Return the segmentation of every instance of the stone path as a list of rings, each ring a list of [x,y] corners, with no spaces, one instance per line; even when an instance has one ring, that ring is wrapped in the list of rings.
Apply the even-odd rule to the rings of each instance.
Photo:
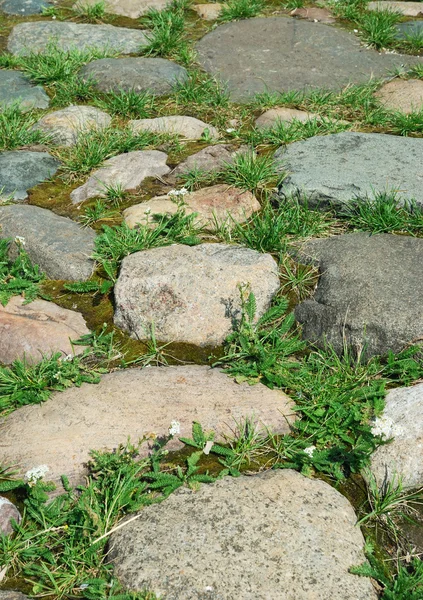
[[[114,451],[126,442],[146,438],[139,455],[147,458],[156,442],[164,443],[167,474],[184,466],[189,447],[178,438],[191,436],[192,423],[198,423],[221,444],[240,434],[237,452],[244,457],[239,478],[227,475],[209,485],[185,487],[134,515],[130,511],[110,538],[101,560],[114,569],[106,575],[134,593],[148,590],[164,600],[378,600],[384,591],[369,578],[352,574],[351,568],[365,562],[365,538],[356,522],[366,509],[350,490],[371,491],[369,470],[356,473],[358,456],[371,434],[389,442],[368,453],[368,462],[378,487],[401,480],[406,491],[423,485],[423,410],[422,354],[409,358],[409,348],[423,341],[423,54],[407,37],[423,30],[422,2],[372,2],[360,11],[392,9],[400,13],[387,48],[372,48],[363,25],[341,18],[346,2],[316,3],[290,9],[265,1],[261,13],[224,22],[236,2],[197,4],[184,10],[161,0],[105,0],[104,13],[96,0],[87,0],[78,14],[59,0],[44,16],[42,0],[2,0],[2,54],[0,74],[0,404],[0,491],[3,466],[16,465],[18,474],[46,465],[46,478],[59,486],[64,474],[73,486],[85,484],[91,450]],[[0,547],[0,600],[25,600],[11,574],[18,561],[3,566]],[[22,517],[6,492],[0,499],[0,535],[17,536],[12,522]],[[204,447],[194,440],[201,464],[237,475],[226,454],[211,456],[212,439]],[[396,565],[400,555],[414,556],[419,546],[393,542],[376,551]],[[353,381],[348,394],[329,388],[325,391],[324,367]],[[84,570],[63,596],[82,597],[97,575],[93,566],[87,585]],[[29,261],[45,275],[34,301],[26,286],[34,272]],[[350,500],[330,485],[342,470]],[[267,434],[277,441],[277,451],[254,447]],[[384,367],[391,366],[386,401],[382,408]],[[300,384],[294,375],[315,364],[317,369]],[[281,295],[289,298],[288,321],[280,313]],[[364,227],[345,215],[346,207],[358,211]],[[87,383],[86,373],[99,369],[99,384]],[[344,350],[363,361],[350,367]],[[67,365],[76,370],[69,380],[61,379]],[[113,332],[115,347],[104,337]],[[405,359],[392,355],[406,350]],[[221,367],[230,360],[231,372]]]

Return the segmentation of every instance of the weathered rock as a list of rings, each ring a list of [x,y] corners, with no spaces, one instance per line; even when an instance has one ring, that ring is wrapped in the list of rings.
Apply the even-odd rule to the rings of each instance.
[[[94,107],[81,105],[71,105],[64,109],[52,112],[42,117],[34,127],[49,135],[54,143],[63,146],[70,146],[76,143],[81,134],[93,129],[103,129],[110,125],[111,121],[111,117],[106,113]]]
[[[170,94],[177,83],[185,81],[188,76],[186,69],[168,60],[161,58],[125,58],[121,59],[102,59],[96,60],[86,65],[79,71],[83,80],[93,82],[97,90],[104,92],[134,91],[139,93],[148,92],[160,96]]]
[[[6,14],[24,16],[28,15],[41,14],[45,8],[51,7],[51,3],[45,0],[5,0],[0,3],[0,10]]]
[[[389,54],[383,55],[373,50],[364,48],[352,33],[323,24],[281,17],[247,19],[219,26],[200,40],[196,46],[199,62],[207,72],[227,83],[232,99],[236,101],[249,101],[256,93],[325,88],[337,90],[348,84],[366,82],[371,76],[378,77],[403,64],[422,63],[420,58]]]
[[[135,19],[146,13],[151,9],[162,10],[169,4],[168,0],[105,0],[105,9],[107,13],[124,16]],[[99,2],[97,0],[83,0],[83,6],[92,6]]]
[[[146,507],[137,519],[111,536],[109,556],[114,564],[115,574],[124,585],[132,590],[150,589],[156,594],[169,600],[196,600],[200,598],[259,600],[277,599],[286,600],[376,600],[377,596],[370,579],[352,575],[348,569],[364,561],[363,547],[364,540],[359,528],[355,526],[356,516],[347,499],[323,481],[310,479],[292,470],[269,471],[249,477],[225,478],[194,491],[183,487],[160,504]]]
[[[397,388],[389,391],[386,397],[386,402],[383,414],[375,420],[373,431],[375,435],[383,435],[385,439],[394,438],[391,443],[381,446],[373,454],[371,460],[371,468],[379,487],[386,481],[398,481],[398,477],[402,478],[403,488],[415,488],[423,486],[423,425],[421,417],[423,406],[423,383],[411,387]]]
[[[70,22],[48,21],[25,22],[16,25],[9,36],[7,48],[12,54],[21,55],[26,55],[32,52],[45,52],[53,42],[60,50],[67,51],[73,49],[84,50],[91,48],[113,51],[123,54],[138,53],[141,47],[147,45],[147,39],[144,31],[107,25],[78,24]]]
[[[127,442],[129,436],[133,443],[152,432],[161,437],[167,436],[171,421],[177,419],[180,424],[182,436],[191,436],[192,421],[199,421],[206,431],[214,430],[220,441],[224,434],[229,435],[245,417],[254,416],[260,427],[269,427],[276,432],[287,433],[294,419],[292,401],[279,390],[272,390],[262,385],[237,384],[222,371],[203,366],[183,366],[179,367],[155,367],[117,371],[103,376],[99,385],[82,384],[81,388],[73,388],[54,394],[45,404],[22,407],[0,422],[2,458],[19,465],[23,472],[39,464],[45,464],[49,467],[48,478],[57,482],[62,474],[69,475],[72,484],[82,483],[91,449],[112,449]],[[169,443],[168,449],[178,450],[184,445],[175,438]],[[145,444],[141,449],[142,455],[147,455],[149,448]]]
[[[319,206],[324,208],[330,205],[337,207],[351,201],[359,202],[361,198],[372,198],[376,192],[396,191],[398,200],[415,199],[416,203],[423,206],[423,173],[421,167],[423,156],[423,140],[382,134],[372,134],[348,132],[323,136],[318,136],[280,148],[275,154],[275,160],[281,163],[281,168],[289,172],[288,177],[282,182],[279,192],[281,196],[292,196],[305,197],[310,207]]]
[[[25,113],[33,108],[47,108],[49,104],[49,98],[44,90],[42,86],[37,86],[31,83],[27,77],[18,71],[0,70],[0,106],[5,107],[14,104],[19,104],[19,108]]]
[[[393,1],[384,0],[380,1],[373,1],[366,5],[369,10],[384,11],[389,10],[394,12],[398,12],[405,16],[423,16],[423,7],[421,2],[405,1]]]
[[[320,115],[296,109],[281,107],[277,107],[268,110],[255,120],[255,126],[259,129],[272,128],[280,121],[289,123],[295,120],[305,123],[310,120],[321,120]]]
[[[12,519],[18,523],[21,521],[21,516],[19,511],[14,504],[4,497],[0,496],[0,535],[8,535],[13,532]]]
[[[167,116],[150,119],[133,120],[129,122],[129,127],[136,133],[143,131],[147,131],[157,133],[175,134],[183,137],[186,139],[200,139],[207,132],[209,137],[217,139],[219,135],[218,129],[196,118],[185,116]]]
[[[16,202],[22,202],[28,200],[28,190],[54,176],[60,166],[60,162],[49,154],[45,152],[25,151],[8,151],[0,153],[0,198],[12,199]]]
[[[413,112],[417,112],[423,109],[423,81],[416,79],[402,80],[404,79],[395,79],[384,85],[374,94],[388,110],[397,110],[407,114]]]
[[[30,598],[20,592],[12,590],[0,590],[0,600],[30,600]]]
[[[298,17],[310,21],[326,23],[334,23],[336,20],[331,12],[327,8],[311,7],[299,7],[301,8],[296,8],[290,12],[290,16]]]
[[[70,195],[71,199],[75,205],[93,197],[105,197],[107,194],[107,186],[118,186],[127,191],[134,192],[142,183],[147,177],[161,177],[170,171],[170,168],[166,165],[167,155],[162,152],[154,150],[148,151],[134,151],[119,155],[105,161],[101,168],[93,172],[87,182],[82,186],[73,190]]]
[[[89,228],[81,228],[79,224],[68,218],[59,216],[48,210],[30,205],[9,205],[0,207],[0,237],[13,239],[18,236],[24,238],[26,251],[34,264],[38,264],[43,272],[52,279],[65,280],[86,280],[91,276],[94,268],[94,261],[90,258],[94,250],[95,232]]]
[[[372,235],[365,233],[354,233],[306,242],[301,250],[300,260],[318,264],[321,275],[313,298],[305,301],[295,309],[296,319],[303,325],[303,337],[321,346],[325,339],[341,354],[344,342],[356,348],[364,348],[364,355],[385,354],[390,350],[398,352],[408,343],[423,336],[423,315],[421,309],[423,301],[423,289],[421,283],[421,266],[423,262],[423,239],[387,234]]]
[[[218,244],[202,244],[194,247],[179,245],[157,248],[133,254],[123,260],[118,280],[115,287],[115,324],[137,339],[149,339],[149,326],[154,322],[156,339],[166,342],[187,342],[201,347],[220,345],[232,330],[233,324],[240,316],[240,294],[237,286],[243,282],[249,283],[257,301],[257,319],[266,311],[279,286],[278,268],[271,255],[261,254],[248,248]]]
[[[11,298],[6,306],[0,305],[0,363],[10,364],[15,360],[24,358],[28,364],[34,364],[40,361],[45,355],[49,356],[54,353],[60,352],[64,355],[80,354],[85,349],[81,346],[72,346],[69,340],[75,340],[84,335],[90,333],[84,319],[80,313],[60,307],[52,302],[38,299],[25,305],[23,296],[16,296]]]
[[[198,170],[208,172],[216,172],[221,170],[225,164],[231,163],[233,160],[234,153],[228,145],[215,145],[213,146],[209,146],[192,155],[188,156],[185,160],[176,166],[167,178],[170,181],[176,181],[179,175],[183,174],[191,170]]]
[[[411,37],[423,37],[423,20],[417,21],[409,21],[397,24],[396,26],[397,32],[396,38],[401,40],[405,40]],[[422,17],[423,15],[423,7],[422,9]]]
[[[223,184],[200,189],[200,190],[183,195],[184,209],[187,214],[197,213],[199,225],[213,227],[216,221],[220,222],[228,220],[241,223],[245,221],[255,212],[261,209],[260,204],[251,192],[242,190]],[[170,196],[166,195],[153,198],[146,202],[132,206],[125,210],[123,214],[125,222],[132,228],[139,224],[154,223],[151,218],[155,215],[166,214],[171,215],[176,213],[178,209],[178,203]]]
[[[215,3],[211,4],[196,4],[191,7],[195,10],[200,17],[205,20],[210,21],[216,20],[219,16],[221,12],[223,4],[219,3]]]

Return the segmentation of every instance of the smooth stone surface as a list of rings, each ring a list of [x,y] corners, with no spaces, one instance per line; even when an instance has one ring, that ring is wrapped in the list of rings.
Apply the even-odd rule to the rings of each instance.
[[[183,195],[183,207],[187,215],[196,212],[198,225],[213,227],[216,222],[228,221],[241,223],[245,221],[255,212],[261,209],[260,204],[251,192],[238,189],[224,184],[219,184]],[[132,229],[138,224],[154,223],[153,219],[154,215],[166,214],[171,215],[176,213],[178,209],[178,203],[170,196],[166,195],[153,198],[146,202],[126,208],[123,213],[124,220]]]
[[[34,108],[46,109],[49,105],[49,98],[42,86],[32,84],[28,78],[20,72],[0,69],[0,105],[3,107],[18,103],[21,111],[26,112]]]
[[[70,355],[79,354],[85,349],[81,346],[72,346],[69,340],[75,340],[84,335],[90,333],[84,319],[80,313],[60,307],[52,302],[39,299],[24,305],[24,298],[20,296],[13,296],[5,307],[0,304],[0,363],[10,364],[15,360],[24,358],[28,364],[36,364],[45,356],[49,356],[58,352],[66,356]]]
[[[30,600],[30,598],[20,592],[12,590],[0,590],[0,600]]]
[[[64,146],[71,146],[78,142],[80,135],[90,130],[103,129],[110,125],[111,121],[111,117],[106,113],[94,107],[81,105],[72,105],[63,109],[49,113],[40,119],[34,127],[34,128],[42,131],[50,136],[53,143]]]
[[[147,177],[160,177],[168,173],[170,169],[166,164],[167,154],[154,150],[148,151],[134,151],[119,155],[105,161],[100,169],[94,171],[86,183],[82,186],[72,191],[70,195],[73,204],[77,204],[93,197],[105,197],[107,194],[107,186],[121,186],[121,188],[129,192],[135,192]]]
[[[41,14],[45,8],[48,8],[52,4],[45,0],[5,0],[0,3],[0,11],[10,15],[16,15],[23,16],[30,15]]]
[[[301,8],[296,8],[290,12],[290,16],[298,17],[309,21],[327,23],[332,23],[337,22],[333,15],[329,10],[325,8],[313,7],[299,7]]]
[[[147,92],[159,96],[170,94],[177,83],[185,81],[188,76],[186,69],[168,60],[161,58],[125,58],[121,59],[102,59],[96,60],[84,66],[79,72],[83,80],[95,82],[96,89],[103,92],[135,91],[141,93]]]
[[[380,487],[385,481],[391,481],[395,478],[398,484],[398,477],[401,477],[404,488],[417,488],[423,486],[423,422],[421,417],[423,409],[423,382],[412,387],[391,389],[387,394],[385,408],[382,415],[375,420],[373,432],[379,435],[383,435],[385,439],[394,438],[391,443],[381,446],[371,455],[371,469]]]
[[[8,151],[0,153],[0,198],[7,199],[11,199],[16,202],[25,202],[28,198],[28,190],[54,176],[60,165],[59,161],[46,152],[41,152],[21,150],[22,151]]]
[[[318,136],[282,147],[275,152],[275,159],[289,174],[279,187],[279,195],[288,197],[293,196],[306,197],[309,207],[333,205],[337,207],[352,201],[358,203],[360,198],[373,198],[376,192],[396,191],[398,200],[414,199],[418,205],[423,206],[423,139],[403,137],[390,135],[344,132],[323,136]]]
[[[63,280],[86,280],[91,276],[94,268],[94,261],[90,258],[94,250],[95,232],[89,228],[83,228],[77,223],[68,218],[57,215],[49,210],[29,205],[10,205],[0,207],[0,237],[13,239],[17,236],[23,237],[25,241],[25,249],[34,264],[38,264],[43,272],[52,279]],[[13,243],[11,249],[13,254]]]
[[[66,51],[73,49],[84,50],[92,48],[117,52],[123,54],[138,53],[141,47],[147,45],[147,39],[144,31],[108,25],[78,24],[69,22],[49,21],[38,21],[18,24],[13,29],[8,39],[7,49],[13,54],[20,55],[26,55],[32,52],[46,52],[50,44],[54,43],[59,49]]]
[[[115,324],[136,339],[144,340],[149,339],[149,327],[154,321],[156,338],[160,341],[190,343],[201,347],[221,345],[232,330],[234,321],[240,318],[240,294],[237,286],[243,282],[249,283],[256,298],[257,305],[256,318],[260,317],[268,308],[271,300],[279,287],[278,269],[275,260],[269,254],[262,254],[247,248],[222,244],[201,244],[197,246],[174,245],[138,252],[124,258],[115,288]]]
[[[134,19],[136,19],[140,16],[147,13],[150,9],[161,10],[165,9],[169,2],[169,0],[105,0],[105,9],[107,13],[124,16]],[[81,0],[81,3],[85,6],[94,6],[99,0]]]
[[[211,4],[196,4],[191,7],[195,10],[199,16],[201,18],[207,21],[211,21],[216,20],[219,16],[221,12],[223,5],[220,3],[215,3]]]
[[[128,589],[140,591],[147,588],[166,600],[194,600],[209,598],[223,600],[325,600],[376,600],[377,596],[370,579],[348,573],[351,567],[364,562],[364,539],[359,528],[355,526],[356,516],[348,500],[325,482],[306,477],[292,470],[277,470],[249,476],[227,477],[212,484],[203,485],[196,491],[182,487],[161,503],[145,507],[137,519],[111,536],[109,557],[114,565],[116,575]]]
[[[389,10],[394,12],[398,12],[405,16],[423,16],[423,6],[422,2],[404,1],[393,1],[384,0],[380,1],[373,1],[366,5],[369,10],[384,11]]]
[[[112,449],[127,442],[129,436],[133,443],[152,432],[160,436],[167,436],[171,421],[177,419],[181,427],[180,435],[191,437],[192,421],[199,421],[206,431],[214,430],[218,440],[223,441],[223,435],[229,435],[245,417],[254,416],[260,427],[269,427],[276,432],[287,433],[294,420],[293,403],[282,391],[270,389],[261,384],[251,386],[245,383],[238,384],[221,371],[204,366],[131,368],[104,375],[99,384],[87,384],[56,393],[44,404],[22,407],[0,422],[0,434],[4,459],[18,465],[23,472],[42,463],[49,467],[48,478],[58,483],[62,474],[68,475],[73,485],[82,483],[91,449]],[[168,445],[168,449],[179,450],[184,445],[175,437]],[[146,444],[141,447],[142,455],[147,455],[150,447]]]
[[[338,90],[350,83],[367,82],[370,77],[380,77],[403,64],[410,65],[423,62],[419,58],[390,54],[382,55],[373,50],[364,48],[356,37],[347,31],[322,24],[281,17],[247,19],[219,26],[197,43],[198,59],[202,67],[214,76],[227,83],[233,101],[248,101],[257,93],[324,88]]]
[[[157,133],[175,134],[185,138],[195,140],[200,139],[207,131],[209,137],[217,139],[219,135],[218,129],[198,119],[187,116],[167,116],[150,119],[131,120],[128,124],[132,131],[136,133],[143,131],[147,131]]]
[[[295,120],[299,121],[303,123],[312,120],[321,120],[320,115],[296,109],[281,107],[276,107],[268,110],[258,117],[255,122],[255,126],[259,129],[273,128],[278,122],[283,122],[290,123]]]
[[[394,79],[380,88],[375,95],[384,106],[390,110],[397,110],[407,114],[414,112],[420,112],[423,108],[423,81],[418,79],[412,79],[406,80],[398,79]]]
[[[179,175],[186,173],[192,170],[197,170],[207,172],[215,172],[219,171],[227,164],[232,162],[235,152],[234,153],[229,145],[216,145],[212,146],[209,146],[192,155],[188,156],[184,161],[180,163],[175,167],[167,178],[170,181],[176,181]]]
[[[390,350],[397,353],[407,344],[423,336],[423,288],[422,283],[423,239],[406,236],[387,234],[371,235],[367,233],[353,233],[322,239],[310,240],[301,247],[300,262],[311,262],[319,266],[320,276],[314,296],[296,307],[295,316],[303,326],[303,338],[322,346],[325,338],[340,354],[343,350],[343,340],[356,349],[365,347],[364,355],[386,354]]]
[[[398,32],[396,38],[402,40],[406,40],[410,37],[419,37],[423,38],[423,20],[417,21],[410,21],[399,23],[395,26]],[[423,16],[423,6],[421,15]]]
[[[0,535],[8,535],[13,533],[12,520],[16,521],[19,524],[21,520],[21,516],[19,511],[14,504],[4,497],[0,495]]]

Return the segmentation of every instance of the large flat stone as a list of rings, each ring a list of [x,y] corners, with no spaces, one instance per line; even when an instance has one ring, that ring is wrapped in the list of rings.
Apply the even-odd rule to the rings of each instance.
[[[275,154],[275,160],[279,162],[283,170],[289,173],[280,186],[279,192],[283,197],[295,196],[304,197],[311,207],[317,206],[324,207],[331,205],[339,206],[351,201],[358,202],[360,198],[372,198],[376,192],[395,191],[399,200],[414,199],[418,204],[423,206],[423,171],[421,167],[423,159],[423,139],[394,136],[390,135],[345,132],[341,133],[315,137],[280,148]]]
[[[95,449],[114,449],[120,444],[125,444],[129,436],[133,443],[152,432],[160,436],[167,436],[171,420],[179,420],[181,427],[181,436],[191,437],[192,421],[199,421],[206,431],[213,430],[221,441],[224,434],[229,435],[238,422],[248,416],[254,416],[260,428],[267,426],[281,433],[287,433],[294,419],[292,401],[282,392],[259,385],[238,384],[221,371],[203,366],[181,366],[123,370],[105,375],[97,385],[87,384],[55,394],[44,404],[22,407],[0,422],[1,450],[5,463],[18,464],[22,472],[41,464],[49,466],[48,479],[58,482],[62,474],[69,475],[72,484],[82,483],[90,450]],[[184,445],[175,437],[169,444],[168,449],[177,450]],[[144,456],[148,453],[149,447],[145,444],[141,449]]]
[[[69,340],[75,340],[90,332],[81,313],[62,308],[52,302],[38,299],[28,304],[24,304],[24,297],[16,296],[11,298],[6,306],[0,305],[0,363],[10,364],[15,360],[24,358],[28,364],[34,364],[40,361],[43,357],[59,352],[66,356],[80,353],[85,349],[81,346],[72,346]]]
[[[101,59],[93,61],[83,67],[80,71],[81,78],[86,81],[91,81],[98,90],[104,92],[134,91],[140,93],[148,92],[158,96],[170,94],[177,83],[185,81],[188,76],[186,69],[168,60],[161,58],[131,58],[118,59]]]
[[[371,469],[379,486],[386,482],[402,479],[404,488],[418,488],[423,486],[423,422],[421,417],[423,409],[423,383],[411,387],[397,388],[389,391],[386,397],[386,404],[382,415],[375,420],[373,432],[379,435],[383,435],[386,440],[393,438],[391,443],[381,446],[373,453],[371,460]]]
[[[297,319],[303,326],[303,338],[322,346],[326,339],[337,351],[342,354],[344,341],[357,349],[364,348],[364,355],[385,354],[390,350],[398,352],[407,344],[423,336],[423,288],[422,283],[423,239],[387,234],[372,235],[365,233],[354,233],[323,239],[311,240],[303,245],[299,258],[301,262],[311,262],[319,266],[320,276],[314,296],[296,307],[295,314]]]
[[[26,112],[34,108],[39,108],[43,109],[48,107],[49,103],[49,98],[42,86],[32,84],[28,78],[20,72],[7,70],[0,70],[0,106],[5,107],[14,104],[18,104],[21,111]]]
[[[26,55],[32,52],[45,52],[53,42],[60,50],[67,51],[72,49],[85,50],[92,48],[117,52],[124,54],[137,53],[147,42],[145,32],[137,29],[130,29],[108,25],[77,24],[70,22],[46,21],[38,21],[18,24],[13,29],[8,40],[7,48],[12,54],[21,55]]]
[[[150,9],[163,10],[169,4],[169,0],[105,0],[105,9],[107,13],[125,16],[134,19],[136,19],[142,15],[147,13]],[[97,0],[83,0],[83,6],[92,6],[99,2]]]
[[[194,491],[187,488],[179,489],[162,503],[146,507],[133,522],[125,525],[110,538],[110,556],[115,568],[115,574],[129,590],[147,589],[168,600],[195,600],[207,598],[221,600],[376,600],[377,596],[370,579],[351,574],[348,569],[364,561],[363,547],[364,540],[359,528],[355,526],[356,516],[347,499],[325,482],[308,478],[292,470],[281,470],[234,478],[228,477]]]
[[[364,48],[352,33],[323,24],[281,17],[271,17],[242,20],[219,26],[197,43],[196,47],[201,65],[210,73],[226,83],[234,101],[248,101],[254,94],[267,91],[276,92],[322,88],[338,90],[350,83],[362,83],[372,77],[380,77],[403,64],[417,64],[421,59],[390,54],[383,55],[373,50]]]
[[[389,110],[400,111],[407,114],[423,110],[423,81],[419,79],[411,79],[407,80],[399,79],[394,79],[381,87],[375,94],[381,103]]]
[[[192,170],[207,172],[217,172],[223,169],[225,165],[233,161],[234,153],[232,149],[229,145],[215,145],[206,147],[194,154],[187,157],[183,162],[179,163],[167,178],[170,182],[176,182],[179,176]]]
[[[45,8],[51,7],[51,3],[45,0],[3,0],[0,5],[0,10],[5,13],[11,15],[16,15],[23,16],[30,15],[41,14]]]
[[[367,7],[370,10],[381,11],[388,11],[397,12],[405,16],[423,16],[423,6],[421,2],[411,1],[397,1],[384,0],[380,1],[373,1],[368,4]]]
[[[256,297],[258,318],[266,311],[279,286],[278,265],[270,255],[262,254],[248,248],[221,244],[202,244],[194,247],[175,245],[152,249],[127,256],[123,261],[115,289],[115,324],[137,339],[149,339],[150,325],[154,322],[156,338],[164,342],[184,342],[203,347],[221,345],[232,330],[234,324],[240,317],[240,295],[238,287],[242,282],[249,283]]]
[[[45,152],[25,151],[9,151],[0,153],[0,197],[4,199],[12,199],[16,202],[22,202],[28,200],[28,190],[54,176],[60,166],[60,162],[49,154]]]
[[[207,130],[208,136],[215,139],[219,138],[219,133],[216,128],[198,119],[187,116],[167,116],[150,119],[129,120],[128,126],[136,133],[143,131],[147,131],[157,133],[164,133],[182,136],[183,138],[193,140],[200,139]]]
[[[0,207],[0,237],[13,239],[17,236],[23,237],[25,241],[25,249],[34,264],[38,264],[43,272],[52,279],[83,280],[88,279],[92,274],[94,267],[94,262],[90,257],[94,250],[95,232],[89,228],[83,228],[77,223],[68,218],[59,216],[48,210],[29,205],[10,205]]]
[[[52,142],[59,145],[68,146],[74,145],[82,134],[90,130],[98,130],[103,129],[110,125],[111,121],[111,117],[106,113],[92,106],[78,105],[72,105],[63,109],[49,113],[40,119],[36,124],[34,128],[50,136]]]

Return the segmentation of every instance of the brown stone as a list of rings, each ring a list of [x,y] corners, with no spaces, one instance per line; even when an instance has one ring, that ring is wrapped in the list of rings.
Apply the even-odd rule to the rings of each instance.
[[[394,12],[398,12],[405,16],[423,16],[423,2],[393,1],[383,0],[381,1],[376,1],[370,2],[367,6],[368,9],[378,11],[389,10]]]
[[[16,521],[19,524],[21,520],[21,516],[19,511],[14,504],[4,497],[0,495],[0,535],[8,535],[13,533],[12,520]],[[1,572],[1,565],[0,570]]]
[[[184,161],[177,165],[173,171],[165,178],[169,181],[173,183],[177,180],[179,176],[191,170],[200,170],[204,172],[215,172],[219,171],[228,163],[233,161],[234,153],[229,145],[218,144],[220,145],[209,146],[192,155],[188,156]]]
[[[402,79],[394,79],[380,88],[375,95],[387,109],[400,111],[407,114],[423,110],[423,81],[415,79],[404,80]]]
[[[23,296],[14,296],[5,307],[0,304],[0,362],[4,364],[11,364],[14,360],[25,358],[29,364],[34,364],[40,361],[44,355],[49,356],[53,353],[60,352],[64,355],[82,353],[83,346],[77,346],[73,349],[69,339],[74,340],[90,332],[81,313],[62,308],[53,303],[42,300],[37,300],[25,305]]]
[[[321,120],[320,115],[296,109],[281,107],[277,107],[268,110],[255,120],[255,126],[259,129],[272,128],[279,122],[283,122],[290,123],[295,120],[299,121],[303,123],[313,119]]]
[[[198,119],[187,116],[181,116],[173,115],[175,116],[157,117],[159,118],[134,120],[129,121],[129,126],[135,134],[141,131],[146,131],[161,134],[179,135],[186,139],[190,139],[194,140],[199,139],[208,131],[208,136],[215,139],[219,138],[219,133],[216,128]]]
[[[302,8],[297,8],[291,11],[289,15],[305,19],[310,21],[326,23],[334,23],[336,20],[328,9],[324,8],[312,7],[300,7]]]
[[[107,13],[130,17],[128,18],[136,19],[147,12],[152,9],[159,10],[159,11],[165,9],[168,4],[168,0],[105,0],[105,9]],[[81,0],[80,4],[84,6],[92,6],[98,3],[98,0]]]
[[[212,4],[197,4],[192,7],[202,19],[209,21],[216,20],[219,16],[221,12],[222,8],[222,3],[214,3]]]

